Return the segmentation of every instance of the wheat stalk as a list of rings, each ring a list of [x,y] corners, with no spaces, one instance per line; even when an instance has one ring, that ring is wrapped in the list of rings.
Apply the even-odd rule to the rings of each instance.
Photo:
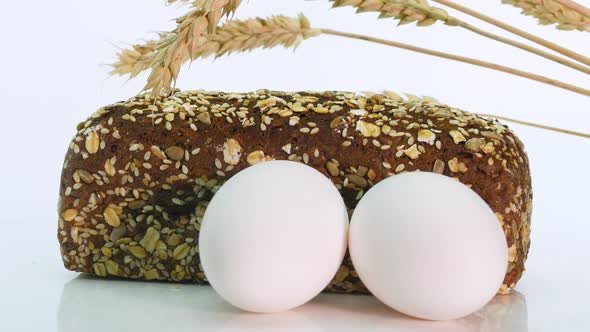
[[[190,59],[194,59],[198,53],[197,49],[205,47],[203,44],[207,39],[206,31],[213,33],[221,16],[233,13],[240,4],[240,0],[168,0],[168,4],[177,3],[190,3],[193,9],[187,14],[177,19],[177,27],[172,33],[161,33],[159,41],[149,41],[142,45],[133,45],[129,50],[122,50],[119,54],[119,61],[113,65],[113,74],[128,74],[133,77],[150,68],[152,69],[144,90],[151,90],[153,95],[157,95],[162,91],[168,91],[178,76],[182,64]],[[335,7],[346,6],[352,6],[357,8],[359,12],[372,11],[379,12],[381,18],[393,18],[398,19],[400,24],[415,23],[420,26],[426,26],[441,21],[449,25],[459,26],[484,36],[525,50],[578,70],[585,73],[590,74],[590,68],[521,43],[484,31],[465,22],[451,16],[443,9],[431,6],[426,0],[331,0]]]
[[[516,35],[538,44],[577,61],[586,65],[586,66],[590,66],[590,58],[566,48],[525,31],[479,12],[472,9],[449,0],[431,0],[433,1],[451,8],[490,24]]]
[[[540,24],[545,25],[549,25],[556,24],[557,29],[566,30],[577,30],[590,32],[590,18],[587,17],[572,9],[561,4],[556,1],[548,0],[503,0],[503,4],[509,4],[522,9],[522,13],[526,15],[532,16],[537,18]]]
[[[494,63],[448,53],[437,51],[402,43],[383,39],[366,36],[358,34],[343,32],[331,29],[320,29],[321,33],[331,35],[371,42],[420,53],[451,60],[465,63],[498,71],[503,72],[517,76],[557,87],[590,97],[590,90],[556,80],[551,78],[505,66]]]
[[[132,78],[142,70],[152,69],[146,88],[155,96],[163,90],[168,91],[172,77],[166,70],[170,68],[178,71],[182,64],[190,59],[203,58],[211,56],[220,56],[234,52],[243,52],[258,48],[268,48],[280,45],[287,47],[296,47],[302,40],[322,34],[320,33],[372,42],[466,63],[507,73],[558,87],[588,96],[590,96],[590,90],[582,88],[539,75],[500,65],[475,59],[437,51],[386,40],[328,29],[312,29],[308,20],[302,14],[296,18],[292,18],[284,16],[275,16],[268,19],[255,18],[243,21],[237,20],[232,21],[222,26],[212,35],[202,35],[199,29],[197,38],[192,38],[191,47],[179,56],[173,58],[167,67],[159,66],[162,56],[162,52],[157,50],[157,46],[166,43],[161,41],[138,45],[119,54],[119,61],[113,65],[113,73],[122,75],[129,74]],[[162,39],[172,43],[182,43],[188,36],[181,39],[174,35],[169,35]],[[149,64],[156,64],[155,68]]]
[[[585,89],[545,77],[504,66],[479,60],[427,49],[411,45],[355,34],[328,29],[312,29],[309,22],[302,14],[296,18],[291,18],[284,16],[275,16],[268,19],[255,18],[243,21],[238,20],[225,24],[212,35],[204,36],[197,30],[198,36],[193,43],[187,58],[178,58],[183,60],[216,56],[220,56],[234,52],[243,52],[257,48],[268,48],[280,45],[287,47],[297,47],[302,40],[322,34],[355,39],[376,43],[466,63],[508,73],[554,86],[585,95],[590,97],[590,90]],[[136,45],[119,53],[119,61],[113,65],[113,73],[124,75],[128,73],[132,77],[149,68],[159,56],[157,46],[163,44],[162,40],[171,39],[171,35],[161,34],[161,41],[150,41],[143,45]],[[587,138],[590,138],[588,134],[487,114],[482,114],[529,126]],[[182,63],[171,65],[179,68]],[[160,82],[154,86],[162,86]],[[415,18],[414,22],[421,22]]]
[[[590,139],[590,134],[556,127],[525,121],[511,118],[492,114],[477,113],[477,115],[485,117],[490,117],[514,123],[531,127],[560,133]]]
[[[493,114],[479,113],[473,113],[481,117],[495,118],[493,119],[501,120],[518,124],[544,130],[590,139],[590,134],[546,125],[536,123],[512,118]],[[406,93],[401,95],[391,90],[385,90],[380,93],[395,101],[422,102],[430,102],[442,105],[446,105],[445,103],[441,103],[438,99],[430,96],[418,96]],[[366,97],[371,98],[379,93],[371,91],[364,91],[363,93]]]
[[[557,127],[550,126],[503,116],[493,114],[479,113],[474,113],[476,116],[492,118],[499,120],[501,120],[518,124],[544,130],[590,139],[590,134]],[[405,93],[405,97],[391,90],[384,90],[382,93],[392,100],[414,102],[431,102],[443,105],[447,104],[442,103],[437,99],[430,96],[418,96]],[[363,93],[370,98],[378,93],[369,91]]]
[[[380,18],[391,18],[398,19],[401,24],[416,22],[418,26],[427,26],[439,21],[451,26],[457,26],[483,36],[512,46],[537,55],[579,71],[590,75],[590,67],[588,67],[523,43],[486,31],[448,14],[444,9],[432,6],[425,0],[330,0],[334,7],[338,7],[349,6],[356,7],[358,12],[378,12]],[[578,54],[568,50],[570,55],[574,55]],[[578,58],[583,59],[580,54]]]
[[[149,42],[144,45],[136,45],[119,53],[119,61],[113,64],[113,74],[136,76],[139,72],[152,68],[145,90],[151,90],[153,95],[168,91],[182,64],[192,59],[223,55],[235,52],[244,52],[257,48],[269,48],[281,45],[285,47],[297,47],[301,41],[319,34],[319,30],[311,28],[309,22],[305,16],[301,15],[295,18],[284,16],[276,16],[266,19],[257,18],[242,21],[236,20],[229,22],[218,28],[216,32],[211,35],[202,35],[206,25],[201,16],[186,17],[182,24],[192,27],[193,35],[188,34],[187,29],[180,29],[181,33],[170,33],[157,42]],[[170,48],[177,50],[170,56]]]

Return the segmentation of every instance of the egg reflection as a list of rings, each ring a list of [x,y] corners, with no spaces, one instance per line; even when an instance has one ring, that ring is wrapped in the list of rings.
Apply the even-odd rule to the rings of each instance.
[[[243,329],[255,331],[332,331],[336,332],[351,331],[426,331],[430,332],[447,331],[451,332],[472,331],[492,332],[498,331],[527,332],[527,308],[524,296],[518,292],[505,296],[497,296],[483,309],[463,319],[443,322],[432,322],[413,319],[388,308],[371,296],[322,294],[307,304],[294,310],[275,314],[257,314],[244,312],[229,305],[216,294],[211,287],[205,286],[96,279],[82,274],[65,285],[61,297],[58,314],[58,332],[174,331],[233,331]]]

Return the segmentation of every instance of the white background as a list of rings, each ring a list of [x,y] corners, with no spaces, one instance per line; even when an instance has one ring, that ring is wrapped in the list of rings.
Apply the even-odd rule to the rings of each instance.
[[[182,331],[208,327],[226,331],[239,327],[279,326],[317,330],[361,329],[362,323],[376,330],[469,330],[507,328],[520,331],[556,330],[579,331],[590,329],[587,305],[590,294],[590,257],[588,200],[590,196],[590,140],[561,135],[516,125],[512,126],[527,146],[531,163],[535,198],[530,259],[516,295],[495,301],[505,302],[467,321],[435,324],[409,321],[370,298],[323,296],[299,310],[277,316],[251,316],[231,311],[209,288],[155,284],[102,282],[77,278],[77,274],[62,269],[56,237],[58,184],[63,156],[77,123],[101,106],[131,97],[143,87],[145,76],[131,81],[106,75],[117,49],[174,26],[171,19],[183,13],[183,8],[164,6],[164,0],[38,1],[3,1],[0,5],[0,116],[0,232],[0,331],[128,330],[135,325],[161,329],[172,324]],[[390,90],[433,96],[444,102],[475,112],[492,113],[590,133],[590,98],[509,75],[382,46],[323,35],[304,42],[297,51],[274,49],[197,62],[183,71],[177,85],[181,88],[244,91],[266,88],[281,90]],[[366,34],[503,63],[590,88],[590,80],[582,74],[518,50],[492,42],[471,33],[439,24],[424,29],[411,25],[399,27],[391,20],[376,20],[375,13],[356,15],[352,8],[330,9],[329,1],[291,1],[253,0],[244,2],[236,18],[305,12],[313,25]],[[519,15],[518,10],[495,1],[458,1],[590,56],[590,34],[579,32],[562,32],[549,27],[539,27],[533,19]]]

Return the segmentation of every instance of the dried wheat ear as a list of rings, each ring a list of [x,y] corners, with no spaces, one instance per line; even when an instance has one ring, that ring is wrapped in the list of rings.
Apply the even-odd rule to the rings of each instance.
[[[503,0],[502,2],[522,9],[522,13],[537,18],[540,24],[545,25],[550,25],[555,24],[558,29],[565,30],[576,30],[590,32],[590,18],[555,1],[551,0]]]
[[[257,48],[272,48],[280,45],[286,47],[297,47],[303,40],[320,34],[320,30],[311,28],[306,16],[300,15],[294,18],[281,15],[277,15],[267,19],[257,18],[242,21],[238,20],[233,20],[216,29],[215,33],[207,36],[205,32],[208,24],[204,16],[185,18],[182,22],[190,22],[186,27],[181,23],[175,32],[161,35],[160,41],[150,41],[141,45],[135,45],[130,49],[124,50],[118,54],[119,61],[113,64],[113,69],[112,73],[122,75],[128,74],[133,77],[146,70],[152,70],[144,90],[150,90],[155,94],[163,90],[167,91],[175,80],[183,63],[199,58],[216,57],[235,52],[244,52]]]

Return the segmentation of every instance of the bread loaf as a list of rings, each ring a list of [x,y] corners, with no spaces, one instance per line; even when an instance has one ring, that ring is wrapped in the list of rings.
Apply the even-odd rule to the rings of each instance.
[[[154,101],[143,95],[102,108],[80,125],[65,158],[60,190],[58,236],[65,268],[104,277],[203,283],[206,279],[199,262],[197,239],[201,221],[208,202],[224,181],[248,166],[270,160],[286,159],[307,164],[330,178],[342,194],[350,214],[365,192],[382,179],[401,172],[424,171],[440,173],[457,179],[470,187],[486,201],[495,213],[505,233],[509,248],[508,271],[500,293],[508,293],[522,275],[529,247],[529,232],[532,197],[528,161],[520,140],[505,125],[433,101],[414,98],[404,100],[391,93],[362,96],[346,92],[305,92],[289,93],[261,90],[253,93],[189,92],[175,91],[171,96]],[[347,256],[327,291],[367,293]]]

